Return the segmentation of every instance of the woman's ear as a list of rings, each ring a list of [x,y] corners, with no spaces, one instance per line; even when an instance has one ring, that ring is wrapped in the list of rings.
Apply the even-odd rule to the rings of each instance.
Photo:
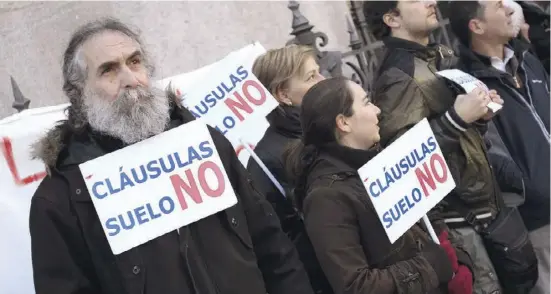
[[[343,115],[344,114],[339,114],[335,119],[336,124],[336,128],[338,132],[343,133],[350,133],[351,131],[351,127],[348,121],[348,118]]]
[[[276,89],[274,97],[280,104],[283,104],[291,106],[292,105],[292,101],[291,101],[287,90],[280,88],[281,89]]]

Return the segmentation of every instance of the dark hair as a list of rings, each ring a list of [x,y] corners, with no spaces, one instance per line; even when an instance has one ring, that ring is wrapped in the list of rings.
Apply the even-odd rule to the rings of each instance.
[[[369,29],[375,38],[379,40],[390,35],[392,30],[385,24],[383,20],[383,16],[387,13],[392,12],[399,15],[399,12],[397,8],[398,1],[379,1],[369,0],[364,2],[363,7],[363,12]]]
[[[103,18],[98,20],[87,23],[77,29],[72,35],[68,45],[64,53],[62,70],[64,81],[63,86],[63,90],[69,99],[71,104],[67,109],[69,125],[77,131],[86,125],[85,118],[82,108],[83,103],[82,96],[87,76],[87,66],[81,52],[82,45],[88,40],[94,36],[105,31],[114,31],[119,32],[129,37],[135,41],[140,45],[142,52],[142,56],[150,74],[152,74],[154,69],[150,62],[138,32],[114,18]]]
[[[336,77],[320,81],[307,91],[302,101],[301,108],[301,124],[303,132],[302,138],[296,140],[291,143],[284,152],[283,157],[288,177],[292,182],[295,187],[295,199],[300,210],[302,205],[301,200],[308,170],[316,156],[318,148],[322,145],[327,143],[336,142],[336,118],[340,113],[348,117],[353,116],[353,97],[348,84],[350,80],[343,77]]]
[[[483,18],[484,7],[477,1],[450,1],[448,6],[450,25],[454,35],[458,38],[459,42],[465,46],[469,47],[471,42],[471,32],[469,28],[469,23],[472,19],[476,18],[481,19]]]

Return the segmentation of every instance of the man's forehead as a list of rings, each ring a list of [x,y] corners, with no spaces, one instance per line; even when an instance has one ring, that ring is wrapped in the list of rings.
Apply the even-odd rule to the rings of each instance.
[[[95,35],[85,42],[82,47],[83,53],[88,62],[95,64],[96,66],[105,62],[112,61],[124,60],[136,51],[141,49],[138,43],[128,36],[122,33],[113,31],[106,31]]]

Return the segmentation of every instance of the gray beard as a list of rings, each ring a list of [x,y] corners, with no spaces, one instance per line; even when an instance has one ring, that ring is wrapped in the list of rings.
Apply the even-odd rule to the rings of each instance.
[[[143,140],[155,135],[162,133],[168,124],[170,117],[170,104],[168,98],[160,91],[139,87],[135,89],[128,89],[121,92],[119,96],[113,101],[111,101],[96,91],[89,89],[85,89],[83,97],[84,111],[88,122],[92,129],[119,139],[128,144],[132,144]]]

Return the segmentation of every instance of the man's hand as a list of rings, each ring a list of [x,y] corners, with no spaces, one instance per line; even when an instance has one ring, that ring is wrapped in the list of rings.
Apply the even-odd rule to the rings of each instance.
[[[479,119],[487,114],[489,110],[488,111],[487,105],[491,100],[490,96],[482,87],[477,87],[467,94],[462,94],[457,96],[454,106],[456,112],[461,119],[465,122],[469,124]]]
[[[489,96],[492,102],[499,104],[499,105],[503,105],[504,101],[503,101],[498,93],[494,90],[490,90],[489,92]],[[487,121],[491,120],[494,116],[495,116],[496,112],[489,111],[481,118]]]

